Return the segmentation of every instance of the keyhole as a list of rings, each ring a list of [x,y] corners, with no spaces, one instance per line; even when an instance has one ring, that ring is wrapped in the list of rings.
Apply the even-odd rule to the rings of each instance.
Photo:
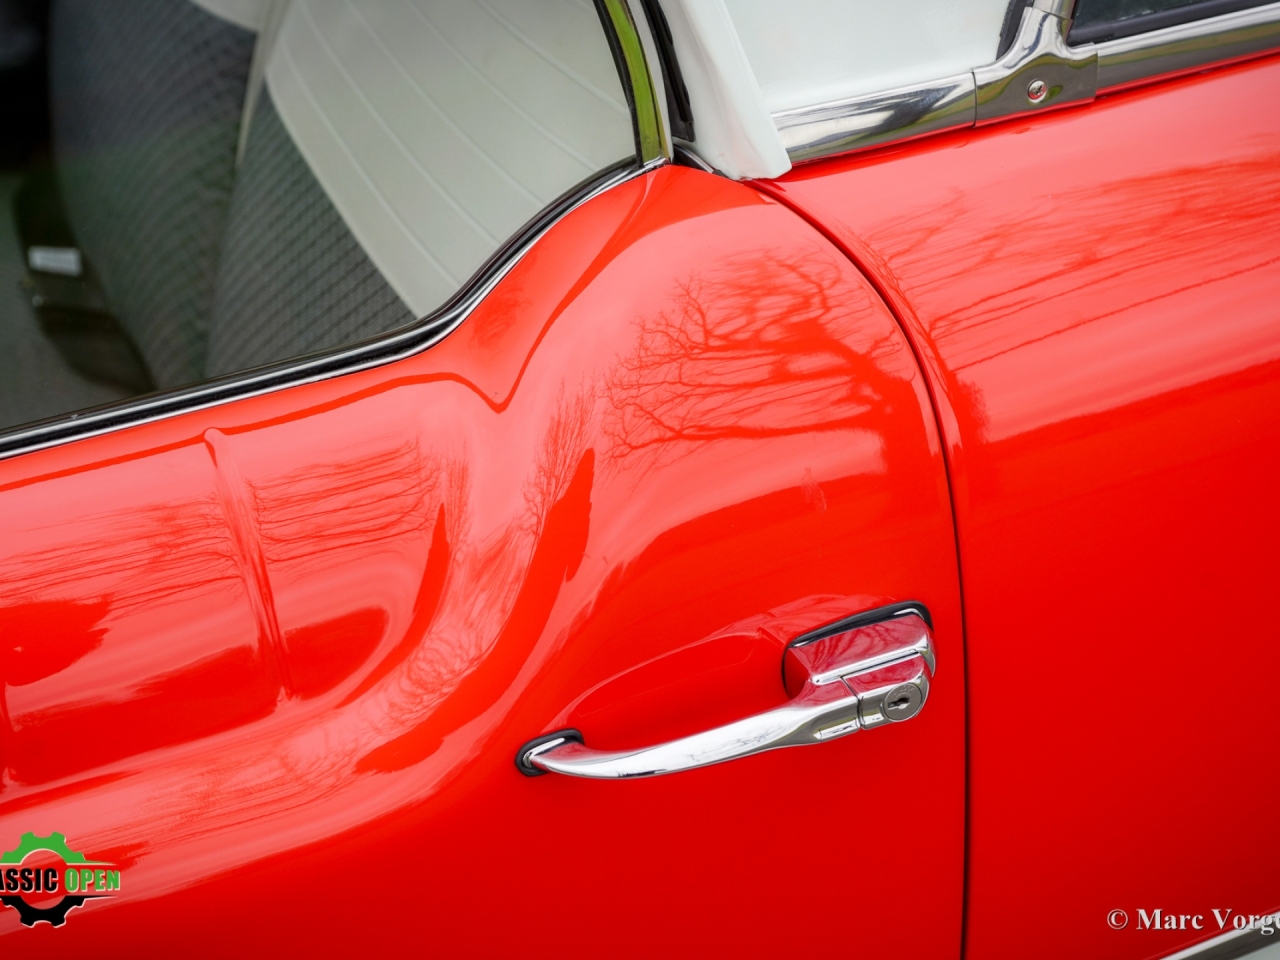
[[[879,696],[868,700],[862,714],[863,726],[875,726],[882,723],[894,723],[909,720],[917,714],[923,704],[924,692],[912,683],[900,683],[886,690]]]

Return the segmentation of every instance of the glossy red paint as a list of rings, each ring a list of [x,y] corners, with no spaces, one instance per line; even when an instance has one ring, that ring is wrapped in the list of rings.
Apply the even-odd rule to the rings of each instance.
[[[801,167],[770,190],[820,225],[875,277],[901,317],[927,370],[943,426],[954,488],[965,596],[970,702],[971,823],[966,957],[1157,957],[1219,932],[1212,908],[1259,914],[1280,906],[1269,827],[1280,800],[1280,774],[1271,759],[1280,726],[1280,704],[1265,681],[1280,669],[1280,635],[1274,618],[1280,526],[1280,126],[1270,104],[1280,98],[1280,60],[1272,59],[1100,100],[1086,107],[856,158]],[[1139,931],[1136,909],[1206,916],[1205,931]],[[1133,919],[1125,931],[1109,929],[1106,914],[1119,907]]]
[[[7,721],[0,838],[61,830],[76,848],[123,865],[124,895],[74,911],[64,928],[19,929],[14,911],[0,911],[6,949],[157,951],[180,943],[184,954],[426,952],[442,956],[651,956],[655,954],[766,956],[895,952],[906,937],[915,957],[955,958],[959,948],[963,843],[963,665],[956,555],[942,452],[922,375],[890,312],[849,260],[792,212],[747,187],[683,168],[664,168],[616,188],[578,209],[546,235],[455,333],[426,354],[369,371],[159,422],[0,463]],[[929,606],[940,664],[926,709],[909,724],[650,781],[607,783],[519,775],[512,760],[523,740],[571,723],[602,749],[644,744],[782,703],[782,649],[789,638],[852,613],[907,598]]]

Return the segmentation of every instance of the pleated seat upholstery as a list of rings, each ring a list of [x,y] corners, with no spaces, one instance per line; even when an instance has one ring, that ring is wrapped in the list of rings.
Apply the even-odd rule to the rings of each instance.
[[[53,7],[50,39],[51,97],[55,159],[67,214],[79,245],[97,271],[111,307],[137,345],[158,387],[167,389],[202,378],[218,256],[235,177],[239,131],[256,34],[187,0],[57,0]]]
[[[164,390],[342,346],[405,326],[439,308],[525,222],[578,183],[635,154],[631,113],[596,9],[574,0],[53,0],[50,35],[53,160],[67,226],[99,282],[106,305],[134,344],[158,390]],[[120,398],[122,391],[84,380],[43,337],[50,332],[0,299],[0,358],[0,427]],[[0,257],[8,241],[14,276],[23,271],[19,246],[0,234]],[[5,371],[22,356],[28,369]]]
[[[360,246],[325,193],[285,129],[267,90],[262,93],[256,106],[236,187],[217,280],[214,314],[205,372],[209,377],[221,375],[342,345],[410,323],[415,318]]]

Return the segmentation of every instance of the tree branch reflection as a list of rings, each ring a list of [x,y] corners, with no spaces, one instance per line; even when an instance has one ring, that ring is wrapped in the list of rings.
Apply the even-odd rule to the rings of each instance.
[[[603,390],[607,408],[603,431],[610,442],[609,455],[616,459],[685,442],[725,439],[761,439],[809,432],[871,427],[868,414],[882,415],[909,384],[886,376],[879,359],[900,347],[884,324],[875,325],[880,336],[868,338],[860,321],[869,303],[867,292],[850,284],[840,265],[828,259],[766,259],[751,257],[728,263],[718,271],[697,274],[680,282],[667,308],[640,320],[634,347],[608,374]]]

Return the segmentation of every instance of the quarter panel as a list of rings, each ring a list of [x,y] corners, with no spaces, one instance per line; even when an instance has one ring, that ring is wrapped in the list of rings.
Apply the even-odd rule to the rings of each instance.
[[[1280,458],[1280,136],[1275,112],[1258,108],[1280,93],[1280,61],[1272,59],[1122,95],[1036,120],[802,168],[770,190],[818,223],[867,269],[894,303],[930,375],[952,470],[965,592],[970,694],[970,831],[968,957],[1141,957],[1161,955],[1218,932],[1212,908],[1260,914],[1280,906],[1273,853],[1250,838],[1274,817],[1280,782],[1267,757],[1280,727],[1280,704],[1264,687],[1280,664],[1274,606],[1280,514],[1275,494]],[[1202,916],[1205,930],[1137,931],[1137,909]],[[1115,932],[1105,920],[1112,909],[1128,910],[1130,927]]]

